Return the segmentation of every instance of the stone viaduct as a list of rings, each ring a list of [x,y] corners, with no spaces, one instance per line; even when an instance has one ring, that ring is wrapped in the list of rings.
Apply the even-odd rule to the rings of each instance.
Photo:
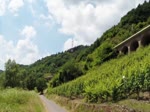
[[[118,53],[122,53],[125,54],[129,53],[133,51],[136,51],[138,47],[142,46],[146,46],[146,45],[150,44],[150,25],[146,27],[141,30],[135,34],[125,40],[116,46],[114,47]]]

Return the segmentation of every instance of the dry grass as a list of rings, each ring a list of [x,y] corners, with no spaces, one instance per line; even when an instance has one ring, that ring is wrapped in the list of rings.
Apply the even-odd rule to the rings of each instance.
[[[123,105],[127,107],[135,110],[135,111],[142,112],[150,112],[150,101],[139,101],[131,99],[126,99],[128,100],[125,100],[118,102],[118,104]]]

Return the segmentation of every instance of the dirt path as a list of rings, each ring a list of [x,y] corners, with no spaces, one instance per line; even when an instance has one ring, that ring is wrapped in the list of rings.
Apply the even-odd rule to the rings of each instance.
[[[47,111],[48,112],[68,112],[66,110],[58,105],[53,101],[47,99],[45,96],[41,95],[40,96],[40,97]]]

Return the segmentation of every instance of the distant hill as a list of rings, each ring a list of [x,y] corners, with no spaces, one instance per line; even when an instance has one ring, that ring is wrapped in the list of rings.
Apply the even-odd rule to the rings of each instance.
[[[49,73],[54,74],[58,72],[59,72],[63,65],[64,65],[68,62],[72,60],[73,61],[77,62],[81,59],[78,59],[78,57],[81,53],[86,51],[88,47],[89,46],[81,46],[83,45],[79,46],[73,48],[61,53],[53,54],[55,55],[48,56],[44,58],[39,60],[33,64],[29,66],[30,70],[33,70],[37,72],[44,73]]]

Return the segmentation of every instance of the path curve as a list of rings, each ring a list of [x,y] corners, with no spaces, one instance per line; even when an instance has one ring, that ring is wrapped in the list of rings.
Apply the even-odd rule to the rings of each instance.
[[[48,99],[43,95],[40,95],[40,99],[41,99],[47,111],[48,112],[67,112],[67,110],[61,107],[53,101]]]

